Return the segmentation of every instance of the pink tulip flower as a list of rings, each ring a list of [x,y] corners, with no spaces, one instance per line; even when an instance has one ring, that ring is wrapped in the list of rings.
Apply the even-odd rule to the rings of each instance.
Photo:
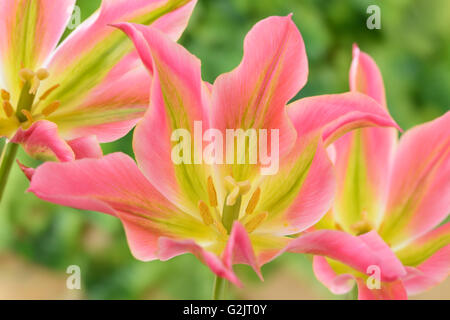
[[[236,263],[248,264],[261,276],[260,267],[281,253],[294,235],[314,225],[328,211],[336,188],[332,165],[324,148],[350,130],[361,126],[397,126],[388,114],[374,99],[357,92],[304,98],[285,106],[306,83],[308,68],[304,44],[298,29],[289,17],[268,17],[256,24],[245,38],[243,60],[236,69],[218,77],[213,86],[202,81],[199,60],[155,28],[125,23],[116,25],[132,39],[144,64],[154,75],[152,84],[150,106],[144,118],[135,129],[133,146],[137,162],[122,153],[114,153],[99,159],[85,159],[64,163],[47,163],[39,167],[32,177],[30,190],[40,198],[58,204],[108,213],[122,220],[132,253],[139,260],[166,260],[184,253],[192,253],[217,275],[239,285],[239,280],[231,267]],[[202,121],[204,130],[214,128],[223,133],[228,129],[279,129],[280,166],[277,174],[264,176],[260,174],[261,163],[253,164],[175,164],[172,160],[173,142],[170,137],[175,130],[182,128],[194,135],[196,121]],[[194,155],[198,151],[194,145]]]
[[[406,299],[408,294],[416,294],[428,289],[446,279],[450,270],[450,223],[443,223],[450,211],[450,111],[439,118],[408,130],[397,144],[397,134],[392,128],[367,128],[355,130],[342,137],[332,145],[337,178],[337,194],[331,211],[314,228],[324,229],[301,236],[291,244],[289,250],[295,252],[307,252],[315,254],[313,266],[317,278],[335,294],[342,294],[351,290],[356,279],[359,299]],[[386,109],[385,92],[381,74],[372,58],[358,49],[355,44],[353,51],[353,59],[350,71],[350,87],[353,92],[363,92],[378,101]],[[380,287],[367,286],[367,280],[372,281],[374,267],[380,269]],[[370,257],[379,259],[379,263],[371,264]]]
[[[58,45],[59,41],[72,14],[76,0],[1,0],[0,5],[0,85],[1,92],[0,119],[0,137],[6,137],[14,143],[21,144],[27,153],[38,159],[67,161],[85,157],[98,157],[102,155],[98,142],[110,142],[124,136],[143,115],[148,105],[151,78],[141,62],[132,45],[121,32],[107,25],[121,21],[149,24],[164,32],[173,39],[178,39],[187,23],[196,1],[182,0],[103,0],[101,8],[72,32],[68,38]]]

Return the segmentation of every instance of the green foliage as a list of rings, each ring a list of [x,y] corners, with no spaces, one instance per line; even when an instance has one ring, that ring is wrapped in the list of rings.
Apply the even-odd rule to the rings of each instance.
[[[383,74],[387,92],[388,105],[392,115],[404,129],[432,119],[450,109],[450,58],[450,0],[386,1],[362,0],[200,0],[187,30],[180,41],[202,61],[204,79],[211,82],[221,73],[232,70],[241,61],[243,37],[257,21],[271,15],[286,15],[293,12],[293,18],[303,36],[308,54],[310,74],[308,83],[297,97],[348,91],[348,71],[351,59],[351,45],[355,42],[376,60]],[[191,255],[182,256],[167,262],[139,262],[132,257],[127,246],[123,230],[117,219],[97,213],[80,211],[44,203],[31,194],[25,193],[27,181],[15,167],[4,201],[0,207],[0,249],[14,251],[29,260],[63,272],[71,264],[80,265],[84,274],[83,281],[87,298],[101,299],[106,298],[164,298],[193,299],[210,298],[213,275]],[[315,289],[325,291],[312,277],[310,261],[296,255],[288,255],[264,267],[265,276],[270,277],[284,264],[290,264],[300,272],[306,273]],[[381,30],[366,29],[367,8],[371,4],[378,4],[381,9]],[[130,134],[117,142],[103,145],[105,153],[120,151],[132,154]],[[78,0],[84,20],[100,5],[100,0]],[[237,267],[238,271],[249,284],[259,280],[247,267]],[[38,165],[21,152],[19,158],[28,165]]]

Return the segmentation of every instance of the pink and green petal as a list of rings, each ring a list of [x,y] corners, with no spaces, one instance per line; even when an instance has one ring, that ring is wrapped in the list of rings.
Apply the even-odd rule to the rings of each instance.
[[[322,256],[314,256],[313,261],[313,267],[314,273],[318,280],[325,286],[334,294],[339,295],[347,293],[352,289],[355,284],[355,276],[349,273],[337,274],[330,265],[326,258]]]
[[[395,252],[397,256],[405,266],[417,267],[423,263],[439,250],[446,246],[450,245],[450,223],[448,222],[443,225],[414,240]],[[450,263],[448,268],[450,271]]]
[[[306,83],[308,71],[307,59],[303,40],[296,26],[291,20],[291,16],[285,17],[270,17],[257,23],[247,35],[244,42],[244,55],[241,64],[234,70],[218,77],[213,86],[213,112],[212,117],[213,127],[219,129],[225,134],[226,129],[268,129],[268,141],[270,141],[271,134],[270,129],[278,129],[280,140],[280,154],[285,154],[291,150],[296,138],[296,134],[286,114],[285,105]],[[246,179],[248,174],[244,172],[242,166],[234,166],[233,176],[240,181]]]
[[[56,46],[59,41],[72,14],[75,0],[62,0],[58,1],[50,0],[2,0],[0,3],[0,47],[2,49],[0,53],[0,71],[3,71],[3,76],[4,84],[11,94],[14,101],[19,97],[20,85],[19,71],[23,68],[28,68],[32,70],[36,70],[42,66]]]
[[[132,249],[139,248],[139,244],[134,245],[136,241],[146,241],[153,244],[155,235],[176,238],[191,238],[201,241],[209,242],[215,239],[216,235],[212,229],[203,224],[203,222],[179,210],[158,192],[142,174],[133,160],[127,155],[120,153],[114,153],[99,159],[85,159],[62,163],[54,163],[48,162],[38,167],[33,175],[29,191],[44,200],[58,204],[73,207],[84,210],[98,211],[116,216],[124,222],[130,245]],[[140,250],[138,249],[133,254],[140,256]]]
[[[110,142],[120,138],[129,132],[143,115],[148,106],[152,78],[142,63],[137,53],[133,52],[125,57],[116,65],[112,68],[103,81],[94,88],[73,108],[62,106],[46,118],[57,124],[61,135],[67,140],[76,139],[88,135],[96,135],[100,142]],[[46,105],[41,103],[42,107]],[[123,90],[126,86],[127,90]]]
[[[52,122],[45,120],[40,120],[30,125],[32,126],[25,130],[21,128],[19,129],[11,141],[14,143],[21,144],[23,148],[31,157],[45,161],[70,161],[75,159],[75,155],[68,143],[59,136],[57,126]]]
[[[236,221],[233,225],[227,244],[222,255],[222,259],[225,265],[228,269],[232,268],[233,264],[246,264],[252,267],[262,281],[263,279],[260,268],[253,249],[251,241],[248,234],[246,230],[242,225],[242,224]]]
[[[49,63],[48,68],[51,76],[43,85],[41,93],[59,83],[60,86],[47,97],[49,101],[61,101],[61,107],[52,115],[55,121],[60,125],[66,139],[74,139],[85,134],[96,134],[101,142],[111,141],[126,134],[134,124],[133,120],[141,117],[148,105],[148,87],[151,80],[136,54],[131,54],[134,49],[132,42],[122,33],[110,25],[124,21],[154,25],[173,39],[177,39],[187,24],[196,1],[182,0],[157,0],[117,1],[107,0],[102,3],[102,7],[73,32],[57,49]],[[130,90],[119,90],[125,82]],[[114,133],[115,123],[120,123],[119,129]],[[105,128],[102,124],[113,124]]]
[[[292,121],[298,121],[302,126],[297,125],[296,128],[299,139],[303,139],[315,132],[320,132],[326,147],[346,133],[354,129],[365,127],[399,127],[390,116],[375,100],[363,94],[356,92],[347,92],[349,93],[324,95],[317,96],[300,99],[288,105],[288,114]]]
[[[197,210],[198,201],[208,199],[206,188],[207,176],[206,168],[201,164],[195,164],[195,155],[201,154],[202,150],[194,144],[194,121],[202,121],[203,130],[207,129],[208,123],[207,104],[205,92],[206,88],[201,79],[200,61],[181,46],[172,41],[157,29],[136,25],[122,24],[118,26],[134,40],[139,53],[145,61],[152,61],[152,69],[154,73],[154,77],[152,85],[150,107],[144,118],[136,127],[133,144],[134,149],[139,166],[151,183],[163,194],[173,202],[178,204],[185,210],[194,214]],[[192,151],[188,160],[191,164],[184,162],[175,164],[172,158],[174,146],[183,142],[171,141],[175,130],[183,130],[188,133],[191,141]],[[141,41],[143,36],[145,40],[145,46]]]
[[[389,173],[391,167],[397,139],[397,132],[395,128],[363,128],[347,134],[334,143],[336,151],[336,159],[335,163],[337,176],[338,188],[334,211],[336,219],[347,232],[356,233],[359,231],[351,229],[353,225],[363,219],[371,223],[374,227],[378,226],[381,220],[387,195]],[[350,87],[352,91],[356,91],[366,94],[376,100],[386,110],[384,86],[380,71],[373,60],[366,54],[360,51],[356,44],[353,49],[353,59],[350,71]]]
[[[417,294],[427,290],[437,285],[445,280],[449,276],[450,270],[450,245],[447,245],[440,249],[424,262],[416,267],[407,267],[408,275],[404,277],[403,282],[408,294]]]
[[[16,161],[18,165],[21,170],[25,175],[29,181],[31,181],[36,169],[29,167],[28,167],[20,162],[17,158]]]
[[[289,243],[286,250],[289,252],[306,253],[324,256],[338,261],[366,275],[369,266],[379,266],[382,281],[394,281],[405,275],[405,270],[394,263],[389,254],[387,258],[383,255],[384,249],[381,253],[376,250],[383,247],[380,243],[383,241],[373,232],[367,234],[366,238],[356,237],[344,232],[329,230],[318,230],[300,236]]]
[[[421,236],[434,228],[447,217],[450,210],[450,133],[448,129],[450,125],[450,111],[446,114],[432,121],[413,128],[404,134],[400,140],[393,167],[389,192],[389,197],[385,217],[379,231],[380,235],[394,248],[410,240]]]

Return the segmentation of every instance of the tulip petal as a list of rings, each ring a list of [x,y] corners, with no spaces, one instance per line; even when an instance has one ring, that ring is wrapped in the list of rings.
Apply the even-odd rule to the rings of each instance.
[[[168,237],[176,239],[192,238],[199,242],[208,244],[216,239],[216,235],[212,229],[199,220],[181,211],[163,197],[148,181],[139,170],[133,159],[123,153],[114,153],[99,159],[85,159],[62,163],[52,163],[48,162],[38,167],[33,175],[29,191],[44,200],[55,203],[80,209],[97,211],[113,215],[121,219],[124,225],[132,252],[138,259],[149,260],[156,258],[157,244],[156,237]]]
[[[358,289],[358,300],[407,300],[407,294],[405,289],[401,280],[398,280],[394,282],[381,282],[381,289],[369,289],[364,280],[362,279],[357,279]]]
[[[151,60],[154,77],[152,86],[150,107],[143,120],[136,126],[133,143],[137,161],[142,171],[153,185],[164,195],[173,202],[178,204],[185,210],[194,214],[197,210],[197,201],[208,199],[206,188],[207,178],[204,165],[196,164],[195,157],[202,153],[202,149],[195,142],[195,122],[199,121],[201,126],[208,127],[208,118],[204,90],[206,89],[201,80],[200,62],[184,48],[172,41],[155,28],[126,24],[116,25],[129,35],[134,41],[139,53],[149,68]],[[189,139],[190,143],[187,150],[183,150],[183,159],[176,164],[173,155],[173,147],[177,144],[172,140],[173,134],[182,131],[189,136],[181,139]],[[202,139],[202,129],[199,130]],[[157,133],[159,138],[154,139]]]
[[[411,239],[419,237],[432,229],[446,218],[450,210],[450,136],[449,132],[450,122],[450,111],[446,114],[432,121],[414,128],[405,133],[400,140],[394,163],[389,191],[389,196],[385,218],[379,230],[380,235],[394,248]]]
[[[340,137],[351,130],[358,128],[375,126],[384,127],[399,127],[386,111],[373,99],[363,94],[356,92],[350,92],[346,93],[316,96],[300,99],[292,103],[288,107],[288,111],[289,117],[295,122],[303,124],[295,126],[300,140],[313,132],[320,131],[325,145],[328,146]]]
[[[262,281],[263,279],[260,268],[256,259],[249,236],[247,232],[244,227],[240,223],[236,221],[233,225],[228,241],[222,256],[225,266],[230,269],[232,268],[233,264],[246,264],[252,267]]]
[[[266,211],[270,214],[265,226],[277,230],[281,234],[291,234],[300,232],[313,225],[327,212],[331,205],[335,190],[335,179],[331,163],[322,144],[329,144],[334,139],[355,128],[376,125],[395,126],[395,122],[390,117],[374,100],[360,93],[346,93],[344,94],[320,96],[301,99],[288,106],[288,114],[297,132],[298,136],[295,146],[290,154],[281,160],[279,174],[265,178],[261,187],[261,201],[256,210],[261,211]]]
[[[352,289],[355,283],[355,279],[353,275],[349,273],[340,274],[338,275],[333,269],[328,262],[325,257],[321,256],[314,256],[313,261],[313,267],[314,273],[319,281],[325,286],[334,294],[339,295],[347,293]]]
[[[446,246],[450,245],[450,223],[447,223],[422,236],[409,243],[404,247],[400,249],[395,252],[397,256],[402,262],[405,265],[415,267],[419,266],[423,263],[439,250]],[[450,271],[450,265],[449,268]]]
[[[335,163],[338,183],[336,200],[333,211],[336,219],[345,231],[353,233],[359,233],[351,228],[363,218],[377,228],[381,221],[387,196],[389,172],[391,167],[397,139],[397,132],[395,128],[365,128],[348,133],[334,143],[336,151],[336,159]],[[350,87],[352,91],[356,91],[366,94],[376,100],[380,105],[386,109],[384,86],[380,71],[371,57],[363,52],[355,45],[353,49],[353,59],[350,71]]]
[[[450,264],[450,245],[446,245],[435,253],[423,263],[416,267],[407,267],[408,275],[403,279],[403,283],[409,295],[410,294],[418,294],[431,288],[444,281],[449,276]]]
[[[61,85],[49,95],[47,99],[53,101],[57,100],[61,102],[61,106],[52,116],[50,120],[58,124],[65,139],[74,139],[87,134],[96,134],[100,142],[112,141],[126,134],[136,124],[136,119],[141,117],[148,106],[149,90],[151,79],[136,54],[132,53],[134,46],[124,34],[108,25],[124,21],[130,21],[154,26],[164,32],[173,39],[177,39],[186,26],[196,1],[182,0],[155,0],[117,1],[107,0],[102,3],[101,8],[74,31],[58,48],[47,65],[51,76],[43,85],[42,92],[57,84]],[[129,90],[123,90],[124,83]]]
[[[41,120],[36,122],[29,128],[25,130],[21,128],[19,129],[11,141],[14,143],[21,144],[25,150],[31,157],[45,161],[69,161],[74,160],[75,156],[73,151],[67,142],[60,138],[56,124],[45,120]]]
[[[285,154],[291,149],[296,138],[296,134],[286,115],[285,105],[306,83],[308,71],[307,59],[303,40],[296,26],[291,20],[291,16],[285,17],[270,17],[257,23],[247,35],[244,42],[244,56],[240,65],[234,70],[218,77],[214,84],[212,101],[213,107],[212,121],[213,127],[219,129],[225,134],[227,129],[268,129],[267,140],[271,141],[271,129],[279,129],[280,154]],[[245,180],[247,176],[242,167],[236,166],[233,170],[233,177],[238,180]]]
[[[16,161],[19,166],[19,167],[25,175],[29,181],[31,181],[33,176],[35,172],[35,169],[30,167],[28,167],[23,164],[17,159],[16,160]]]
[[[376,100],[382,106],[386,109],[386,102],[384,85],[381,73],[375,62],[368,54],[361,52],[357,45],[353,44],[353,57],[349,74],[350,90],[353,91],[357,91],[366,94]]]
[[[75,155],[75,159],[92,158],[101,158],[103,155],[103,153],[96,136],[87,136],[83,137],[66,142],[72,149]]]
[[[9,138],[13,135],[20,125],[16,118],[4,119],[0,119],[0,138],[4,137]],[[1,117],[1,112],[0,115]]]
[[[381,244],[383,240],[377,236],[375,232],[368,233],[365,238],[357,237],[351,235],[344,232],[329,230],[319,230],[302,235],[290,242],[286,249],[288,252],[307,253],[325,256],[338,261],[366,275],[369,266],[378,266],[380,270],[381,281],[394,281],[402,276],[406,273],[404,269],[392,261],[391,257],[385,258],[385,250]],[[377,251],[381,248],[383,249],[381,252]]]
[[[211,269],[215,274],[228,280],[241,288],[241,283],[231,268],[223,263],[215,254],[205,250],[200,246],[191,240],[175,240],[167,238],[161,238],[159,242],[159,250],[158,255],[161,260],[165,261],[181,254],[189,252],[193,254],[201,261]]]
[[[41,67],[50,54],[54,49],[59,41],[72,14],[75,0],[62,0],[58,1],[50,0],[2,0],[0,3],[0,48],[2,48],[0,55],[0,68],[6,88],[11,94],[14,102],[19,97],[20,85],[19,71],[23,68],[28,68],[32,70],[36,70]]]

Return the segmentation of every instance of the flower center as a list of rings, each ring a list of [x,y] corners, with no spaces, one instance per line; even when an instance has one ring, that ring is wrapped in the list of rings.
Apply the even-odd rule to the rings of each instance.
[[[230,233],[235,220],[239,220],[244,226],[249,233],[253,232],[268,216],[267,212],[257,214],[253,214],[260,198],[261,192],[259,187],[254,190],[246,207],[243,217],[239,219],[242,203],[242,196],[246,195],[251,189],[251,185],[248,180],[237,182],[230,175],[225,178],[227,193],[221,213],[218,207],[217,194],[211,175],[207,181],[207,185],[209,201],[209,207],[204,201],[200,200],[198,204],[199,211],[203,221],[207,225],[213,225],[216,230],[221,234],[226,235]],[[213,212],[211,213],[210,206]]]
[[[34,72],[32,70],[24,68],[20,70],[19,75],[22,87],[20,95],[15,110],[10,101],[11,97],[10,93],[4,89],[1,89],[2,108],[7,118],[16,120],[26,129],[35,121],[45,118],[57,110],[60,105],[59,101],[53,101],[43,108],[40,113],[36,113],[38,106],[60,85],[56,85],[50,88],[38,97],[36,103],[35,101],[41,82],[48,78],[49,74],[46,69],[42,68]]]
[[[355,223],[350,226],[351,230],[357,235],[361,235],[371,231],[374,227],[373,223],[369,220],[368,216],[367,211],[363,211],[361,217],[360,221],[359,221]]]

